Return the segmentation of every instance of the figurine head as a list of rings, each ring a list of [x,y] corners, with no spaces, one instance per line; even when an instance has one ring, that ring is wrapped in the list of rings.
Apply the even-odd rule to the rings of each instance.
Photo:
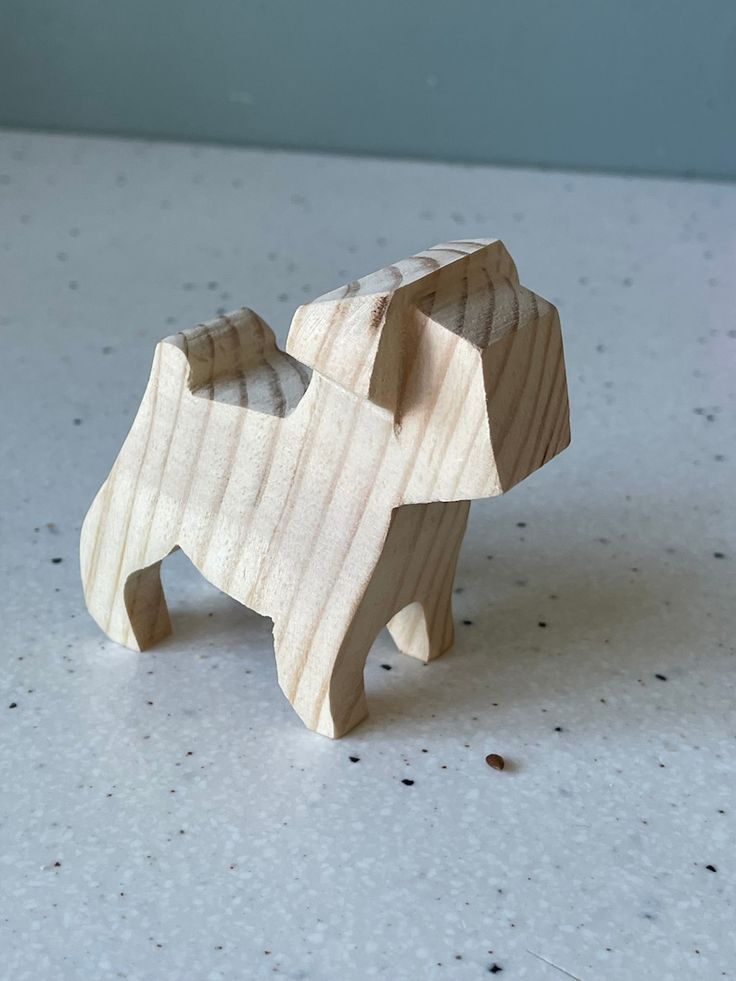
[[[564,449],[570,440],[568,400],[559,317],[555,306],[520,285],[515,264],[499,240],[466,240],[440,244],[329,293],[298,309],[293,318],[286,350],[328,378],[391,415],[398,438],[415,458],[406,492],[406,502],[481,498],[504,492]]]

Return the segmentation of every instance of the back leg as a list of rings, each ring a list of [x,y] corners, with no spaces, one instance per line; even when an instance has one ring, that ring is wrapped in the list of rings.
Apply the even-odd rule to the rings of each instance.
[[[171,633],[171,623],[161,581],[161,559],[148,566],[122,573],[119,577],[113,572],[106,581],[94,583],[87,597],[88,607],[94,618],[102,629],[112,640],[133,650],[142,651],[151,647]]]
[[[120,507],[106,508],[107,496],[104,490],[95,500],[83,524],[80,553],[83,588],[89,611],[103,631],[114,641],[134,650],[145,650],[172,632],[161,580],[161,560],[174,549],[159,539],[154,541],[149,531],[150,523],[136,522],[131,503],[127,509]]]
[[[127,577],[122,591],[124,608],[112,611],[110,636],[113,630],[122,630],[120,642],[127,646],[141,651],[151,647],[171,633],[171,624],[161,580],[161,560],[153,564],[131,573]]]

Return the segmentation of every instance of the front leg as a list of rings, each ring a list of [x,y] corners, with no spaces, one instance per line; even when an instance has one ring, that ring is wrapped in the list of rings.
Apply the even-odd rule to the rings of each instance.
[[[308,728],[331,738],[341,738],[368,715],[363,676],[366,659],[380,626],[373,628],[362,618],[358,617],[345,632],[320,631],[314,637],[294,637],[293,632],[280,630],[278,621],[274,628],[275,651],[279,684],[294,709]]]
[[[469,501],[405,506],[394,509],[379,560],[369,576],[355,576],[355,582],[366,582],[361,593],[342,590],[351,577],[343,572],[339,588],[337,582],[323,583],[321,611],[316,615],[307,600],[291,608],[287,619],[275,618],[274,637],[279,682],[289,701],[308,727],[336,739],[345,734],[367,715],[363,673],[367,656],[377,635],[387,622],[401,650],[427,661],[442,654],[452,643],[453,631],[450,602],[455,569],[469,510]]]
[[[452,593],[457,562],[466,526],[469,509],[468,501],[427,505],[427,518],[416,532],[410,551],[410,564],[403,576],[405,590],[401,598],[403,605],[388,622],[388,629],[399,651],[425,662],[435,659],[445,653],[454,643],[454,627],[452,613]]]
[[[450,594],[441,600],[430,602],[415,601],[402,609],[388,622],[387,628],[399,651],[424,662],[438,658],[452,647],[454,640],[454,628]]]

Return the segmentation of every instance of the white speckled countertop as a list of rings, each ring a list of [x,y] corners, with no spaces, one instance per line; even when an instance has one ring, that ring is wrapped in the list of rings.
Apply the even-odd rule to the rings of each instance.
[[[736,374],[736,187],[724,185],[355,159],[10,133],[0,134],[0,330],[2,335],[0,548],[2,580],[0,744],[0,976],[15,980],[239,981],[276,977],[317,981],[468,981],[498,974],[504,979],[623,981],[736,978],[736,544],[734,537]],[[341,742],[306,732],[277,687],[268,623],[213,590],[178,554],[165,571],[175,633],[157,650],[139,656],[108,643],[84,610],[76,560],[83,513],[114,459],[142,393],[156,340],[224,309],[252,305],[283,335],[299,302],[437,240],[493,234],[507,242],[525,283],[559,304],[565,333],[573,428],[571,449],[506,497],[475,504],[459,567],[455,651],[429,668],[398,654],[383,635],[367,663],[370,719]],[[490,751],[510,761],[503,773],[485,766]]]

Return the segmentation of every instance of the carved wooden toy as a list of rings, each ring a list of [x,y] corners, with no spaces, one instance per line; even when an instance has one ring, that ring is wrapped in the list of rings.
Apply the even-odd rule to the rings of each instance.
[[[477,240],[440,244],[303,305],[294,313],[285,352],[278,349],[273,333],[259,316],[247,308],[164,339],[156,347],[150,379],[133,426],[109,475],[86,516],[81,537],[82,578],[88,610],[111,639],[140,651],[166,637],[171,628],[160,578],[161,559],[180,547],[209,581],[240,602],[272,619],[279,684],[306,726],[334,738],[343,735],[367,715],[363,673],[368,650],[385,624],[400,650],[425,662],[442,654],[453,644],[452,585],[471,500],[501,494],[558,454],[569,442],[568,400],[559,319],[555,306],[520,285],[515,266],[501,241]]]

